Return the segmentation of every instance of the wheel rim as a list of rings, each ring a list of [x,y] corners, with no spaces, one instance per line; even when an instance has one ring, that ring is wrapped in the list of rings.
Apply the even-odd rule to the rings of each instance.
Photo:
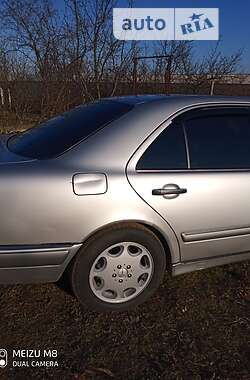
[[[153,270],[153,260],[149,251],[143,246],[134,242],[120,242],[109,247],[100,254],[94,262],[91,268],[89,278],[90,287],[95,295],[100,299],[108,303],[122,303],[137,297],[147,286],[152,278]]]

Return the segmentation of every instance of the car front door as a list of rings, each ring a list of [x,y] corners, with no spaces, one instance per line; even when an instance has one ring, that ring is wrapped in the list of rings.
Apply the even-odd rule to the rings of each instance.
[[[128,178],[132,187],[154,210],[164,218],[174,231],[179,241],[182,261],[187,261],[235,254],[250,251],[250,134],[249,111],[248,107],[210,107],[186,112],[171,123],[161,127],[145,142],[128,163]]]

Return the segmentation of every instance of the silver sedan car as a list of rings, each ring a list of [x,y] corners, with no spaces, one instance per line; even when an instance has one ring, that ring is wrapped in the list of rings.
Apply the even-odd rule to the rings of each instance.
[[[0,280],[2,284],[19,283],[56,282],[63,276],[67,276],[74,294],[81,303],[91,309],[101,311],[121,311],[139,304],[148,299],[160,284],[166,270],[175,275],[210,267],[250,259],[250,98],[209,97],[205,96],[152,96],[148,95],[105,99],[87,105],[83,105],[39,125],[23,133],[2,139],[0,157],[0,198],[1,206],[0,251]]]

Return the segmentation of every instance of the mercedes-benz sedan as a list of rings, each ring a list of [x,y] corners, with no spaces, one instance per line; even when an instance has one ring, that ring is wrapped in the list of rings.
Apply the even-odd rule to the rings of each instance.
[[[134,96],[108,99],[81,106],[41,124],[21,134],[2,139],[0,158],[0,196],[1,214],[0,237],[0,280],[2,284],[18,283],[57,282],[63,275],[68,277],[73,291],[81,303],[92,309],[102,311],[124,310],[137,305],[149,298],[160,284],[166,268],[174,275],[219,265],[250,259],[250,98],[243,98],[188,96]]]

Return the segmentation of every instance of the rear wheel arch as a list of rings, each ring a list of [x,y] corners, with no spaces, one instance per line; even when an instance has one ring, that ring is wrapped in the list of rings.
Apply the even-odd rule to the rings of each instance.
[[[157,228],[145,223],[137,223],[139,224],[150,230],[152,232],[158,237],[162,244],[163,245],[166,256],[166,269],[169,271],[171,271],[171,265],[173,261],[172,259],[173,257],[170,249],[170,245],[166,238]]]
[[[100,233],[105,233],[106,231],[110,231],[110,230],[122,227],[126,228],[130,227],[131,228],[144,228],[148,231],[154,234],[160,241],[164,248],[164,250],[166,254],[167,270],[171,270],[171,265],[173,261],[173,256],[174,258],[173,252],[171,252],[170,245],[167,239],[159,229],[143,221],[133,220],[128,220],[126,221],[121,221],[113,222],[104,226],[90,234],[87,238],[82,241],[82,244],[84,244],[88,242],[88,241],[96,236]]]

